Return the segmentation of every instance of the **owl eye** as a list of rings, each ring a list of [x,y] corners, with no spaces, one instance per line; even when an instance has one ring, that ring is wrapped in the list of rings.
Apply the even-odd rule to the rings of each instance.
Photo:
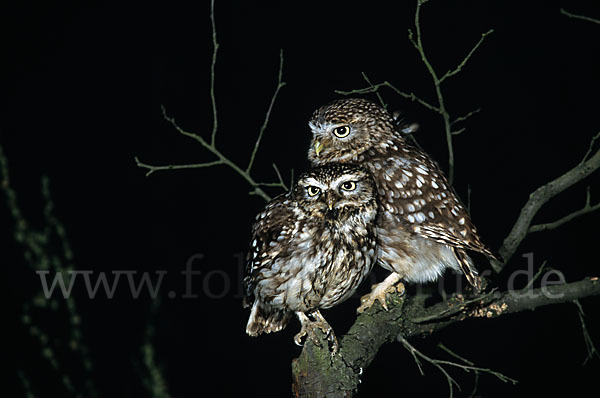
[[[308,186],[307,188],[307,192],[309,196],[313,197],[319,194],[320,193],[320,189],[314,186]]]
[[[341,186],[342,189],[346,191],[352,191],[356,189],[356,183],[352,181],[346,181],[348,182],[344,182]]]
[[[338,127],[333,130],[334,135],[338,137],[339,138],[343,138],[349,135],[350,133],[350,127],[348,126],[340,126],[342,127]]]

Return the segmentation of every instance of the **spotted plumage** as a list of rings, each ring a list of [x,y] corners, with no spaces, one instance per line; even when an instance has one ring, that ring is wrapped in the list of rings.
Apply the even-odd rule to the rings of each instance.
[[[251,249],[248,256],[247,274],[245,278],[245,303],[253,306],[246,330],[251,336],[278,331],[285,327],[295,312],[303,327],[295,339],[299,345],[302,336],[307,334],[314,339],[314,327],[322,328],[331,338],[336,349],[335,335],[319,311],[336,305],[349,298],[371,269],[376,259],[376,232],[377,195],[375,181],[364,168],[346,164],[328,164],[301,175],[295,187],[290,191],[272,200],[257,216],[252,231]]]
[[[482,242],[465,208],[435,161],[420,149],[410,145],[402,135],[415,129],[416,125],[399,127],[393,117],[384,109],[372,102],[362,99],[342,99],[319,108],[308,122],[314,137],[308,153],[309,160],[316,166],[333,162],[349,162],[362,165],[370,171],[376,180],[380,207],[377,224],[379,240],[379,259],[381,266],[393,272],[382,287],[370,297],[361,310],[371,305],[374,299],[380,300],[386,289],[401,279],[420,283],[436,280],[446,268],[461,270],[472,285],[479,288],[480,281],[467,250],[479,252],[493,258],[492,254]]]

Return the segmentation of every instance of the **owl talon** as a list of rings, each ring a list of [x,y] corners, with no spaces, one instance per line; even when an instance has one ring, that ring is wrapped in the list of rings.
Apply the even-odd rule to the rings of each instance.
[[[388,310],[387,301],[387,293],[393,293],[395,290],[393,286],[386,289],[377,289],[378,285],[374,285],[371,293],[368,294],[361,297],[361,305],[357,308],[357,312],[362,313],[373,305],[377,300],[386,311]]]
[[[372,289],[370,293],[361,297],[361,304],[357,309],[357,313],[362,313],[373,305],[377,300],[385,310],[388,311],[387,300],[387,294],[397,292],[402,295],[405,290],[404,286],[401,282],[394,286],[400,279],[400,275],[396,273],[392,273],[382,282],[372,286]]]
[[[301,341],[304,336],[311,339],[314,344],[319,347],[323,346],[320,338],[315,334],[316,329],[320,329],[326,336],[332,347],[332,355],[334,355],[338,350],[339,345],[336,337],[331,327],[320,313],[318,310],[310,314],[317,320],[314,321],[310,320],[308,316],[303,313],[297,313],[302,326],[299,333],[295,335],[294,340],[298,346],[303,346]]]

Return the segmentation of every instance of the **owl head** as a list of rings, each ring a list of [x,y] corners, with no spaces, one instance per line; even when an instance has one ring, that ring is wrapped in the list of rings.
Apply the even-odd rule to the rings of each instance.
[[[355,98],[337,100],[322,107],[315,111],[308,123],[314,136],[307,156],[311,162],[319,165],[334,161],[339,162],[348,162],[378,143],[384,142],[396,134],[394,118],[384,109],[378,105],[368,100]]]
[[[376,185],[374,179],[367,170],[362,167],[348,164],[333,163],[317,167],[301,175],[293,191],[293,195],[298,204],[313,217],[344,221],[350,216],[360,214],[368,218],[374,218],[377,206],[376,199]]]

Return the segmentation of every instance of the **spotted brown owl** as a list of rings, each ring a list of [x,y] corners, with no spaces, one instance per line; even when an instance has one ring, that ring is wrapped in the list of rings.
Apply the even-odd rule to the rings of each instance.
[[[367,170],[358,166],[331,163],[314,169],[300,176],[296,186],[290,191],[273,199],[257,217],[252,230],[252,238],[245,281],[245,304],[252,307],[246,330],[250,336],[279,331],[284,328],[295,312],[301,323],[301,331],[294,337],[298,345],[305,334],[317,342],[314,329],[319,327],[332,341],[334,353],[337,349],[337,342],[332,329],[321,314],[320,309],[330,308],[349,298],[370,271],[376,260],[376,233],[377,196],[375,182]]]
[[[407,142],[390,114],[375,103],[362,99],[341,99],[326,105],[315,111],[309,123],[314,138],[308,153],[309,160],[315,165],[322,165],[331,162],[348,162],[362,165],[371,172],[377,183],[379,207],[377,224],[378,234],[379,260],[382,267],[393,272],[385,281],[376,286],[369,296],[364,297],[359,312],[370,306],[378,299],[385,308],[385,293],[401,279],[411,282],[421,283],[436,280],[448,268],[463,272],[470,284],[480,289],[480,280],[467,250],[479,252],[493,258],[492,254],[481,241],[469,215],[437,164],[425,153]]]

